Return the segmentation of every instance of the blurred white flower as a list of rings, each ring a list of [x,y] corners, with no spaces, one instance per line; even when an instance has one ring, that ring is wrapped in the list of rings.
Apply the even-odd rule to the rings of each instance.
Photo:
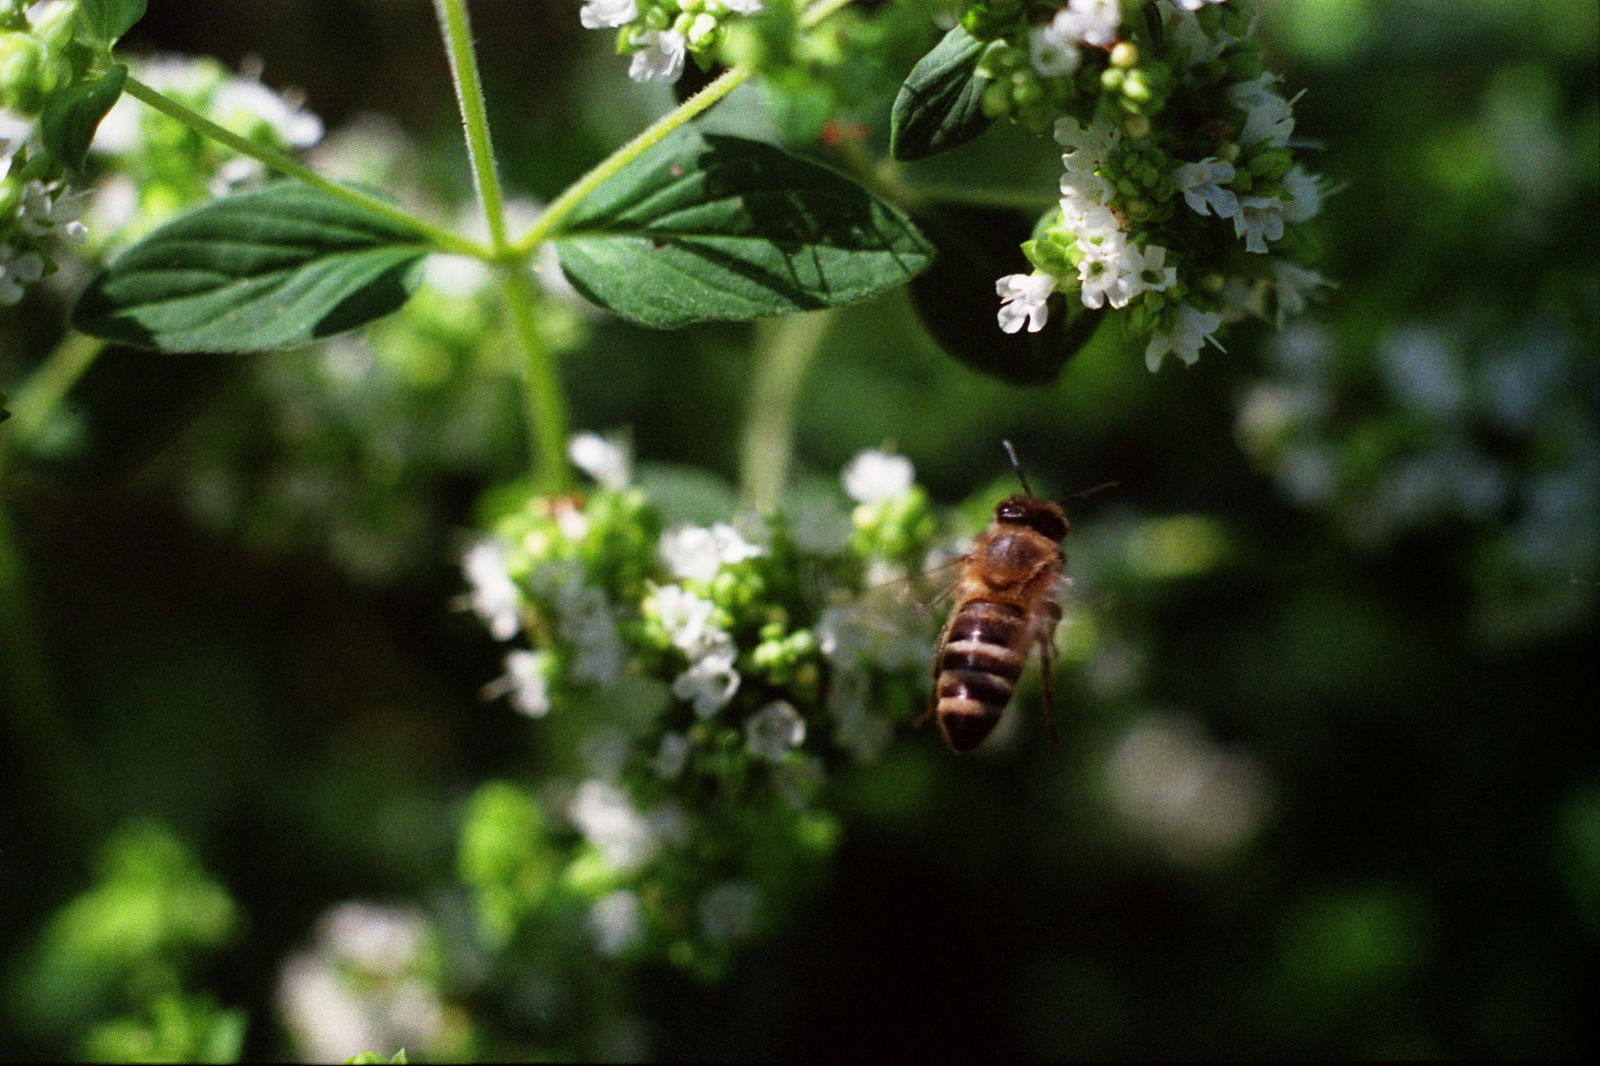
[[[643,922],[639,898],[635,892],[623,889],[612,892],[595,901],[590,910],[589,925],[597,941],[597,948],[602,955],[614,958],[620,956],[639,940],[643,932]]]
[[[413,908],[349,902],[329,910],[318,922],[314,946],[288,958],[280,975],[277,996],[278,1010],[302,1057],[308,1061],[343,1061],[366,1051],[389,1056],[402,1047],[420,1056],[450,1058],[460,1053],[464,1031],[445,1008],[432,978],[431,929],[425,916]]]
[[[1207,739],[1198,725],[1186,719],[1154,714],[1145,717],[1118,742],[1106,764],[1105,788],[1112,807],[1132,830],[1159,842],[1173,859],[1186,862],[1206,861],[1232,852],[1248,841],[1260,827],[1271,804],[1269,777],[1257,761],[1241,750],[1225,750]]]
[[[521,630],[522,593],[509,574],[505,546],[494,538],[483,538],[472,543],[463,555],[462,566],[470,588],[468,595],[471,608],[485,624],[494,638],[503,641],[513,637]]]
[[[841,480],[846,493],[860,503],[877,503],[898,498],[910,491],[914,481],[914,468],[908,458],[878,450],[866,450],[857,454],[843,470]]]
[[[660,845],[657,833],[650,823],[633,805],[624,791],[616,785],[597,779],[588,779],[579,786],[567,810],[568,816],[584,835],[602,854],[611,865],[624,872],[639,868],[656,855]]]
[[[681,74],[687,53],[687,40],[683,34],[674,29],[661,30],[645,30],[637,36],[636,41],[640,46],[639,51],[635,52],[630,63],[629,76],[633,81],[642,83],[654,79],[670,82],[676,81]]]
[[[736,654],[731,646],[725,650],[708,653],[691,662],[689,668],[675,679],[671,691],[678,698],[692,703],[697,717],[708,718],[729,702],[740,686],[741,678],[734,666]]]
[[[746,542],[733,527],[724,523],[718,523],[709,528],[687,526],[663,533],[660,544],[660,556],[677,578],[709,582],[723,566],[736,564],[765,554],[765,548]]]
[[[580,22],[586,28],[592,29],[621,27],[634,21],[637,16],[637,7],[636,0],[587,0],[580,12]]]
[[[616,436],[606,437],[590,432],[584,432],[574,436],[569,443],[568,455],[573,464],[603,486],[614,491],[626,488],[631,479],[632,457],[626,443]]]
[[[746,720],[744,730],[747,750],[754,756],[774,763],[784,761],[793,750],[803,743],[806,735],[806,724],[791,703],[779,700],[768,704]]]
[[[675,732],[668,732],[662,736],[657,753],[652,763],[652,768],[659,777],[666,780],[672,780],[682,773],[692,749],[692,743],[686,734]]]
[[[699,917],[702,930],[709,940],[723,943],[746,939],[753,932],[760,903],[760,890],[748,881],[730,880],[713,887],[702,898],[699,908]]]

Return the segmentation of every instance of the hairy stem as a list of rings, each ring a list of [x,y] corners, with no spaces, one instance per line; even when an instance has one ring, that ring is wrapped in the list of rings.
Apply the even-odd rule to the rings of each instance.
[[[126,80],[124,89],[128,95],[236,151],[255,159],[271,169],[301,181],[398,224],[414,230],[427,239],[437,250],[481,258],[490,258],[492,253],[477,243],[460,236],[441,226],[416,216],[377,196],[323,177],[288,155],[251,141],[230,131],[130,76]]]
[[[435,5],[443,35],[463,122],[466,144],[477,192],[485,214],[493,248],[497,257],[504,258],[507,251],[503,196],[496,171],[484,99],[464,0],[436,0]]]

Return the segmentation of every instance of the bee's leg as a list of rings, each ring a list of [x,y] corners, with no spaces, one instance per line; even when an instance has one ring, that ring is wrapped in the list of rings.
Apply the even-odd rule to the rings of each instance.
[[[1055,627],[1053,623],[1047,627],[1042,627],[1039,633],[1038,644],[1040,655],[1040,669],[1042,701],[1044,718],[1052,742],[1059,745],[1059,737],[1054,721],[1052,699],[1052,680],[1053,664],[1055,653],[1053,636]]]

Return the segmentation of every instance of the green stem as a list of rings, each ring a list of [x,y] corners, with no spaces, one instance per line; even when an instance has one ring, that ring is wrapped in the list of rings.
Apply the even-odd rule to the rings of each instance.
[[[553,201],[526,234],[515,242],[516,253],[524,254],[553,236],[567,216],[587,197],[614,175],[646,151],[683,126],[749,79],[756,72],[750,67],[734,67],[725,72],[625,144],[583,176]],[[821,0],[807,9],[800,21],[801,29],[810,29],[854,0]]]
[[[793,448],[797,407],[801,386],[834,319],[834,311],[820,311],[794,315],[759,324],[756,348],[762,354],[756,368],[741,444],[740,467],[741,502],[744,508],[762,515],[775,509],[788,478]]]
[[[544,211],[526,234],[515,243],[516,252],[524,255],[554,234],[561,223],[579,203],[620,170],[663,139],[701,113],[752,76],[753,69],[737,67],[728,70],[687,100],[622,146],[569,187]]]
[[[31,442],[46,423],[50,414],[72,387],[92,365],[105,346],[105,341],[73,332],[68,334],[22,384],[10,406],[14,418],[4,429],[22,443]]]
[[[439,225],[418,217],[377,196],[326,178],[285,154],[251,141],[228,130],[202,115],[167,97],[130,76],[123,86],[128,95],[240,153],[255,159],[271,169],[294,178],[414,231],[427,238],[438,251],[489,259],[493,253],[476,242],[464,238]]]
[[[569,433],[565,394],[561,384],[555,354],[540,333],[536,317],[537,289],[525,266],[519,262],[502,265],[501,286],[519,354],[525,409],[525,422],[535,490],[548,496],[572,491],[573,479],[566,460],[566,444]]]
[[[434,0],[442,30],[462,117],[467,149],[479,198],[485,213],[493,249],[497,258],[504,258],[508,250],[502,191],[496,172],[484,98],[464,0]]]

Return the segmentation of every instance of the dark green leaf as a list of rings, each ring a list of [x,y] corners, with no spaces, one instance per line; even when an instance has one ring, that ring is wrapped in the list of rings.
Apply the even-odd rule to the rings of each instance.
[[[1005,334],[998,327],[996,281],[1007,274],[1032,271],[1018,246],[1029,237],[1029,225],[1015,213],[976,208],[942,212],[936,219],[923,219],[923,228],[939,248],[935,265],[910,283],[912,301],[929,332],[945,351],[972,368],[1016,385],[1043,385],[1055,380],[1070,357],[1089,340],[1102,319],[1102,313],[1052,296],[1049,319],[1038,333]]]
[[[145,14],[147,0],[79,0],[79,18],[94,42],[109,47],[128,31]]]
[[[113,65],[101,78],[78,82],[53,95],[46,104],[40,119],[40,133],[46,148],[63,164],[73,170],[81,167],[98,125],[120,96],[127,73],[125,65]]]
[[[684,130],[641,156],[580,205],[556,240],[563,271],[584,296],[622,316],[649,326],[671,328],[702,320],[743,320],[843,305],[873,296],[908,280],[931,262],[932,248],[906,217],[837,173],[759,142]]]
[[[891,154],[902,162],[925,158],[961,145],[981,134],[993,120],[980,107],[985,81],[975,76],[976,65],[986,46],[957,25],[917,63],[898,92],[891,115]]]
[[[288,182],[264,190],[218,199],[159,228],[124,253],[92,281],[73,311],[73,324],[82,331],[112,341],[170,352],[221,352],[290,347],[351,330],[400,308],[418,283],[416,266],[428,250],[416,232],[315,188]]]

